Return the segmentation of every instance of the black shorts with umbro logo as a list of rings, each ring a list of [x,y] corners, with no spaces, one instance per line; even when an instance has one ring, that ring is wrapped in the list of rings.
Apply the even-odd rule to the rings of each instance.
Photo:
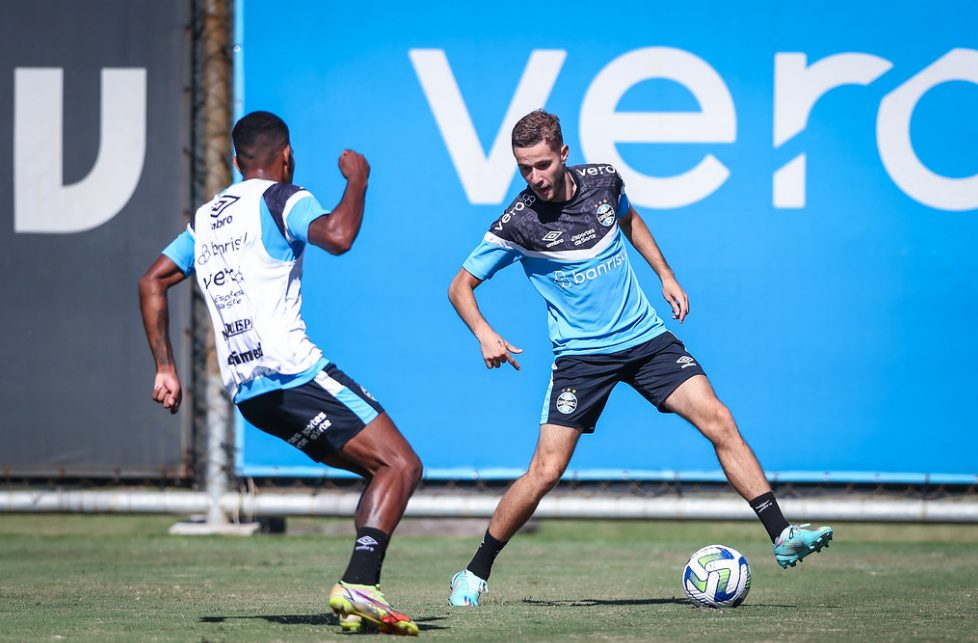
[[[625,350],[608,354],[573,355],[558,357],[553,364],[552,376],[541,415],[541,424],[549,423],[576,428],[586,433],[594,432],[596,424],[615,385],[621,382],[627,383],[662,412],[671,412],[665,405],[666,400],[683,382],[696,375],[705,374],[702,368],[676,336],[667,331],[646,342]]]
[[[325,458],[340,451],[348,441],[385,410],[369,392],[333,364],[329,364],[310,381],[297,387],[271,391],[241,402],[237,405],[243,417],[258,429],[283,440],[296,447],[317,462],[325,462]]]

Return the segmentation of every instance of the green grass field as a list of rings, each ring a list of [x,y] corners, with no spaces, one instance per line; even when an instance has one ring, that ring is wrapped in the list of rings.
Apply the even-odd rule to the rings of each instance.
[[[834,545],[787,572],[776,566],[761,527],[754,523],[546,521],[536,533],[519,535],[500,556],[490,584],[492,591],[481,608],[449,608],[446,603],[449,576],[468,561],[478,537],[400,536],[393,540],[382,581],[388,598],[418,621],[423,638],[449,640],[580,640],[584,641],[708,640],[978,640],[978,526],[864,525],[837,524]],[[90,640],[95,641],[312,641],[345,638],[325,606],[325,593],[344,569],[353,538],[336,533],[347,521],[290,520],[290,527],[304,527],[302,535],[239,537],[176,537],[165,534],[174,518],[117,516],[44,516],[0,514],[0,641]],[[753,584],[747,603],[737,609],[720,611],[694,608],[685,601],[678,579],[685,560],[697,547],[719,541],[739,549],[752,562]],[[325,527],[332,533],[310,533]]]

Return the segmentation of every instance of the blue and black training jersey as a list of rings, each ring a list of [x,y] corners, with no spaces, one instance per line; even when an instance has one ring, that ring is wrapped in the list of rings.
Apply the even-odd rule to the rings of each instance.
[[[567,168],[578,186],[574,196],[567,202],[553,203],[540,200],[529,187],[522,191],[491,226],[484,238],[462,265],[465,270],[480,280],[488,279],[501,269],[519,260],[532,284],[547,302],[549,332],[555,355],[610,353],[627,349],[652,339],[667,330],[642,290],[630,264],[617,218],[628,214],[630,207],[621,177],[611,165],[589,164]]]

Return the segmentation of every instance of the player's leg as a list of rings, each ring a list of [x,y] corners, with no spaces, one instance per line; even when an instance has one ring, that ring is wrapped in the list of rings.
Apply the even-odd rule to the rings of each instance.
[[[741,435],[731,412],[717,397],[702,368],[677,337],[667,332],[650,341],[642,357],[626,375],[624,379],[663,412],[676,412],[697,427],[712,443],[722,468],[734,489],[751,505],[772,540],[778,562],[782,567],[793,564],[812,551],[817,551],[832,538],[832,529],[806,530],[799,526],[790,526],[785,519],[755,455]]]
[[[408,502],[421,477],[422,465],[417,455],[386,413],[381,413],[345,444],[338,453],[327,456],[323,461],[328,465],[345,469],[358,473],[367,479],[368,483],[361,496],[354,518],[357,528],[373,528],[389,534],[394,531],[402,516]]]
[[[542,498],[558,483],[572,456],[581,433],[580,429],[552,424],[542,424],[537,446],[527,472],[513,483],[497,505],[483,540],[467,567],[452,577],[449,604],[457,606],[478,605],[480,593],[488,591],[487,583],[495,558],[511,538],[532,516]]]
[[[423,465],[386,413],[382,413],[344,444],[340,451],[323,458],[324,464],[360,473],[368,482],[358,503],[354,518],[357,536],[346,572],[330,592],[329,604],[339,617],[341,627],[346,631],[359,631],[361,620],[366,619],[379,630],[386,633],[416,635],[419,631],[411,619],[395,610],[380,591],[379,584],[383,563],[390,537],[402,516],[407,503],[421,476]]]
[[[410,619],[392,608],[377,587],[388,542],[421,475],[421,462],[379,404],[361,387],[331,364],[311,382],[299,387],[267,393],[239,404],[242,414],[255,426],[296,446],[314,460],[355,472],[367,478],[367,485],[358,506],[355,519],[357,531],[353,554],[342,580],[330,591],[329,604],[340,617],[340,624],[346,630],[358,630],[362,619],[374,624],[381,632],[403,634],[418,634],[418,628]]]
[[[540,434],[537,446],[527,472],[513,483],[500,501],[490,521],[489,530],[497,539],[506,542],[526,523],[535,511],[540,501],[560,480],[574,452],[581,433],[580,429],[553,424],[543,424],[540,428]]]
[[[829,526],[813,530],[805,529],[808,525],[790,525],[783,514],[758,460],[750,447],[743,438],[729,409],[719,400],[706,376],[698,374],[683,382],[666,399],[663,406],[688,420],[712,443],[720,463],[731,485],[752,507],[771,538],[776,559],[782,567],[793,566],[811,552],[817,552],[831,540],[833,533]]]
[[[509,540],[530,518],[541,500],[557,483],[567,467],[581,434],[592,432],[613,388],[620,379],[621,363],[611,355],[559,357],[554,364],[541,415],[541,427],[537,446],[527,472],[512,485],[498,504],[482,542],[467,567],[452,577],[449,605],[478,605],[480,592],[488,591],[486,582],[496,557]]]
[[[744,499],[749,501],[772,490],[754,453],[741,435],[731,412],[717,397],[707,377],[702,374],[697,374],[679,385],[673,393],[666,398],[664,405],[668,410],[676,413],[694,425],[712,444],[729,482]]]

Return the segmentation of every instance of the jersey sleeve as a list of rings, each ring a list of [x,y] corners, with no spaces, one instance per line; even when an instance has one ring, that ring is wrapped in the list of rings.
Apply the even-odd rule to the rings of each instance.
[[[485,239],[473,250],[463,264],[464,269],[478,279],[484,281],[491,278],[498,271],[520,259],[521,255],[518,250],[491,238],[493,235],[487,234]]]
[[[181,270],[186,275],[190,275],[194,270],[194,251],[195,244],[194,235],[192,230],[189,226],[179,235],[163,250],[162,254],[171,259]]]
[[[630,210],[632,206],[624,190],[622,190],[620,194],[617,209],[617,215],[619,219],[627,215]]]
[[[624,178],[615,170],[615,177],[612,188],[618,195],[618,201],[616,209],[617,218],[621,218],[626,216],[632,207],[625,190]]]
[[[305,243],[309,241],[308,231],[311,223],[321,216],[327,215],[331,212],[324,209],[315,197],[310,192],[303,190],[294,195],[290,200],[295,199],[293,203],[287,203],[283,217],[289,235]]]

